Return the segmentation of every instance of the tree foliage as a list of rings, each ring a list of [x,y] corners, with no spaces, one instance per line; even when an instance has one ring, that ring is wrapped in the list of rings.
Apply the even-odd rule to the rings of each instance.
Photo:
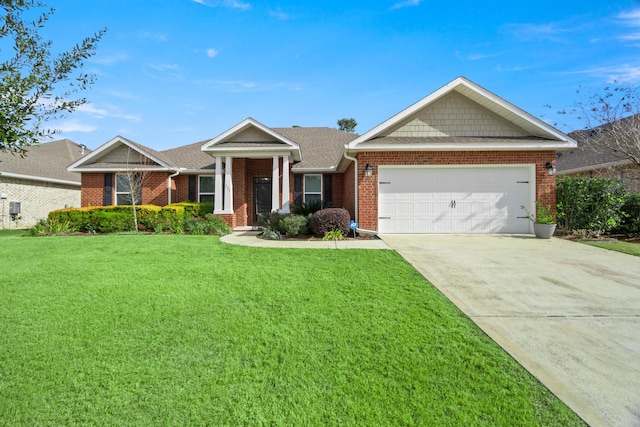
[[[581,87],[577,92],[580,98],[569,112],[565,110],[558,112],[562,114],[571,114],[583,124],[583,129],[571,135],[580,142],[583,149],[591,149],[599,153],[608,154],[620,160],[629,160],[635,165],[640,167],[640,88],[629,84],[614,82],[613,84],[605,87],[600,91],[584,92]]]
[[[57,133],[56,129],[49,129],[43,124],[53,119],[61,118],[77,109],[81,105],[88,101],[84,98],[75,98],[77,93],[86,89],[94,82],[95,76],[81,71],[85,60],[95,54],[96,47],[106,30],[106,28],[85,39],[68,50],[56,54],[52,53],[53,41],[43,39],[40,32],[54,12],[54,9],[46,9],[41,13],[34,11],[40,8],[46,8],[45,4],[37,0],[0,0],[0,62],[0,152],[10,152],[24,155],[28,148],[41,140]]]
[[[351,118],[344,118],[337,120],[338,129],[342,131],[348,132],[351,133],[355,133],[355,129],[357,126],[357,122],[355,119]]]
[[[623,186],[617,180],[609,179],[558,177],[557,182],[557,219],[559,226],[568,231],[583,230],[597,232],[608,232],[620,224],[622,217],[621,208],[625,202],[626,192]]]

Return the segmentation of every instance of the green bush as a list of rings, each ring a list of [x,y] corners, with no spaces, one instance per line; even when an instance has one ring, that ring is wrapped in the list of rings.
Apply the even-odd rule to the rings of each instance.
[[[327,233],[337,229],[341,231],[344,236],[348,235],[350,228],[350,214],[346,209],[340,208],[329,208],[318,211],[314,214],[310,221],[309,226],[315,236],[322,237]]]
[[[221,217],[216,216],[212,214],[208,214],[203,218],[197,217],[185,219],[185,228],[187,233],[195,235],[224,235],[229,234],[231,230]]]
[[[624,188],[617,180],[610,179],[559,177],[557,181],[557,219],[559,226],[568,231],[579,230],[607,232],[615,228],[622,220],[621,208],[625,201],[626,192]]]
[[[309,231],[308,226],[309,218],[305,216],[299,215],[291,214],[282,216],[278,222],[277,230],[289,237],[296,237],[302,235],[308,234]]]
[[[29,234],[33,236],[63,235],[71,233],[75,231],[71,225],[70,221],[66,220],[60,221],[55,219],[48,221],[43,219],[39,219],[35,226],[29,229]]]
[[[615,232],[633,236],[640,235],[640,194],[631,194],[626,196],[626,200],[621,208],[622,214],[622,218],[619,225],[615,230]]]
[[[308,203],[304,203],[296,204],[292,206],[292,212],[298,215],[307,216],[312,215],[326,207],[326,202],[321,200],[317,200]]]

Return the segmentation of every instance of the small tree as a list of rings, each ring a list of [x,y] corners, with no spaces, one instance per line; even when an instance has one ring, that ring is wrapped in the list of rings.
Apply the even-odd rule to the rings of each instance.
[[[583,98],[576,102],[574,108],[568,111],[559,111],[560,114],[570,114],[583,123],[583,129],[572,134],[581,143],[583,148],[593,150],[599,153],[610,154],[621,160],[630,160],[635,166],[640,167],[640,95],[638,87],[627,84],[614,83],[613,85],[605,87],[601,92],[593,92],[582,96],[582,89],[578,90],[578,94]]]
[[[127,169],[122,175],[125,182],[123,183],[128,193],[128,201],[130,201],[133,210],[134,228],[135,233],[138,229],[138,223],[136,206],[142,203],[142,195],[143,189],[148,180],[151,172],[148,167],[153,163],[145,156],[129,147],[127,154]]]
[[[355,129],[357,126],[357,122],[355,119],[351,118],[344,118],[337,120],[338,129],[342,131],[348,132],[351,133],[355,133]]]
[[[29,9],[45,7],[44,3],[37,0],[0,0],[1,13],[0,20],[0,152],[10,152],[24,155],[28,147],[37,143],[43,138],[52,136],[59,131],[43,128],[43,122],[62,117],[88,101],[84,98],[70,99],[74,94],[87,88],[94,82],[94,76],[86,73],[73,74],[77,69],[82,68],[84,60],[95,54],[96,46],[106,30],[102,30],[66,51],[54,56],[51,52],[52,41],[43,40],[39,33],[55,10],[51,9],[39,15],[31,22],[27,16]]]

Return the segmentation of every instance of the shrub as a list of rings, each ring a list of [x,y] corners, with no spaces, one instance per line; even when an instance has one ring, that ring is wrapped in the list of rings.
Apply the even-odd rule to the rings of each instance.
[[[231,233],[230,229],[221,217],[216,216],[212,214],[208,214],[203,218],[198,217],[192,218],[187,218],[185,221],[185,229],[189,234],[198,235],[225,235]]]
[[[323,235],[323,240],[333,240],[335,241],[340,240],[344,240],[345,238],[342,232],[343,231],[339,229],[335,229],[325,233],[324,237]]]
[[[310,221],[309,226],[314,235],[322,238],[326,233],[337,229],[341,230],[343,235],[348,235],[350,228],[350,214],[346,209],[340,208],[329,208],[318,211],[314,214]]]
[[[308,226],[309,218],[305,216],[292,214],[288,215],[282,216],[278,223],[277,230],[283,233],[287,236],[292,237],[296,237],[301,235],[308,234],[309,231]]]
[[[296,204],[292,206],[292,212],[298,215],[307,216],[312,215],[321,210],[326,208],[327,206],[326,202],[321,200],[315,200],[317,201],[312,201],[308,203],[304,203]]]
[[[48,221],[43,219],[39,219],[35,226],[28,230],[31,236],[63,235],[68,234],[74,231],[69,220],[60,221],[55,219]]]
[[[281,240],[281,236],[277,231],[267,227],[265,227],[262,234],[263,238],[269,240]]]
[[[557,181],[557,216],[558,224],[567,231],[578,230],[607,232],[616,227],[622,218],[620,209],[625,201],[626,190],[617,180],[609,179],[559,177]]]
[[[628,235],[640,235],[640,194],[631,194],[626,196],[626,200],[621,208],[622,214],[622,218],[619,225],[615,230],[615,232]]]
[[[278,230],[278,225],[280,221],[284,216],[277,212],[270,212],[272,213],[264,214],[260,215],[257,222],[260,226],[274,230]]]

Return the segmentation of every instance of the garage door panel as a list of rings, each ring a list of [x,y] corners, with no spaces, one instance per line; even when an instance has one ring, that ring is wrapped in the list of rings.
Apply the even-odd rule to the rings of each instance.
[[[526,166],[498,166],[494,167],[463,167],[441,168],[434,167],[416,168],[379,168],[379,232],[384,233],[525,233],[529,231],[529,222],[523,216],[519,205],[528,204],[530,188],[530,168]]]

